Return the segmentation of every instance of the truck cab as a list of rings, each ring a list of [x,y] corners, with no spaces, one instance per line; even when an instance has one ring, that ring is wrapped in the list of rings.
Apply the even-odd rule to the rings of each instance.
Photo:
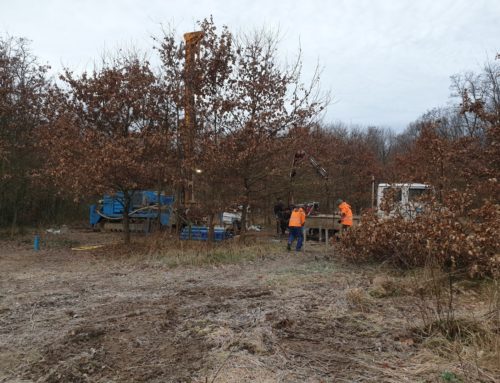
[[[380,218],[384,218],[400,216],[407,219],[413,219],[419,214],[423,212],[424,206],[423,197],[433,189],[430,185],[421,183],[382,183],[378,185],[377,192],[377,214]]]

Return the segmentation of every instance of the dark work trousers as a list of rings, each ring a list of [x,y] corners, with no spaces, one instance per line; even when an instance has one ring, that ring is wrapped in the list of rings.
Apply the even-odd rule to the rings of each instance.
[[[297,251],[301,250],[302,246],[303,238],[303,231],[302,227],[289,227],[289,233],[288,246],[291,246],[294,240],[297,238],[297,242],[296,249]]]

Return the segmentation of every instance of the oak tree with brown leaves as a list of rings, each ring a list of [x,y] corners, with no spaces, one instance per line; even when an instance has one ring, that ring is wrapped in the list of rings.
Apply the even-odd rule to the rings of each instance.
[[[124,55],[104,60],[102,67],[77,75],[68,70],[60,77],[69,87],[64,92],[64,99],[60,106],[60,111],[53,122],[47,125],[45,132],[45,144],[50,153],[46,168],[57,184],[78,198],[106,193],[123,192],[123,217],[124,239],[127,244],[130,240],[129,219],[128,212],[134,191],[146,188],[155,188],[163,172],[157,172],[165,166],[158,153],[164,153],[163,149],[169,145],[169,136],[163,128],[161,116],[157,109],[160,103],[157,79],[152,71],[148,62],[134,55]]]
[[[196,120],[193,140],[195,148],[189,158],[183,157],[179,164],[191,172],[198,168],[202,171],[194,177],[196,190],[200,198],[197,204],[213,220],[213,215],[232,205],[241,205],[243,214],[243,229],[245,229],[246,214],[250,205],[258,206],[269,192],[268,184],[273,175],[283,171],[277,164],[283,163],[283,152],[294,145],[287,135],[289,130],[297,126],[309,127],[324,107],[327,100],[318,96],[318,74],[314,74],[311,82],[307,87],[302,83],[300,54],[292,66],[281,65],[278,55],[277,36],[262,31],[249,36],[235,37],[224,26],[219,33],[212,19],[206,19],[198,24],[203,35],[191,75],[192,84],[188,84],[186,78],[178,85],[176,95],[182,87],[191,86]],[[183,61],[181,51],[169,33],[159,47],[166,74],[179,74]],[[193,100],[182,100],[187,107]],[[182,124],[177,128],[182,132]]]

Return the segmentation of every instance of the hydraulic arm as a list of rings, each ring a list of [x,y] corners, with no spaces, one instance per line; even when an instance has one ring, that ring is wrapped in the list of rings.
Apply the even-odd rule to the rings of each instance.
[[[292,164],[290,175],[289,204],[294,204],[293,185],[294,179],[297,173],[296,168],[306,159],[313,168],[314,168],[318,175],[324,179],[325,183],[325,189],[327,196],[327,209],[329,209],[329,205],[330,195],[328,181],[328,172],[320,165],[316,159],[304,150],[300,150],[295,153]]]

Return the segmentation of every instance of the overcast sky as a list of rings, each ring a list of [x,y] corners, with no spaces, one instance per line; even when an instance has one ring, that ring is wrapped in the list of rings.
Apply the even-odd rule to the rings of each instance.
[[[247,32],[264,27],[280,31],[282,53],[291,57],[302,47],[305,75],[311,73],[318,62],[323,69],[321,84],[323,89],[330,90],[335,102],[330,105],[325,116],[325,122],[343,121],[347,123],[390,127],[397,131],[403,130],[407,124],[432,107],[444,105],[449,101],[449,75],[468,70],[479,71],[483,63],[500,51],[500,0],[304,0],[300,1],[242,0],[229,1],[219,0],[181,1],[157,0],[0,0],[0,33],[30,38],[33,52],[43,62],[49,62],[57,72],[65,65],[76,70],[89,69],[104,51],[132,45],[149,51],[153,45],[151,35],[161,35],[161,24],[175,27],[181,40],[182,33],[194,30],[197,21],[212,14],[217,25],[226,24],[233,32]]]

